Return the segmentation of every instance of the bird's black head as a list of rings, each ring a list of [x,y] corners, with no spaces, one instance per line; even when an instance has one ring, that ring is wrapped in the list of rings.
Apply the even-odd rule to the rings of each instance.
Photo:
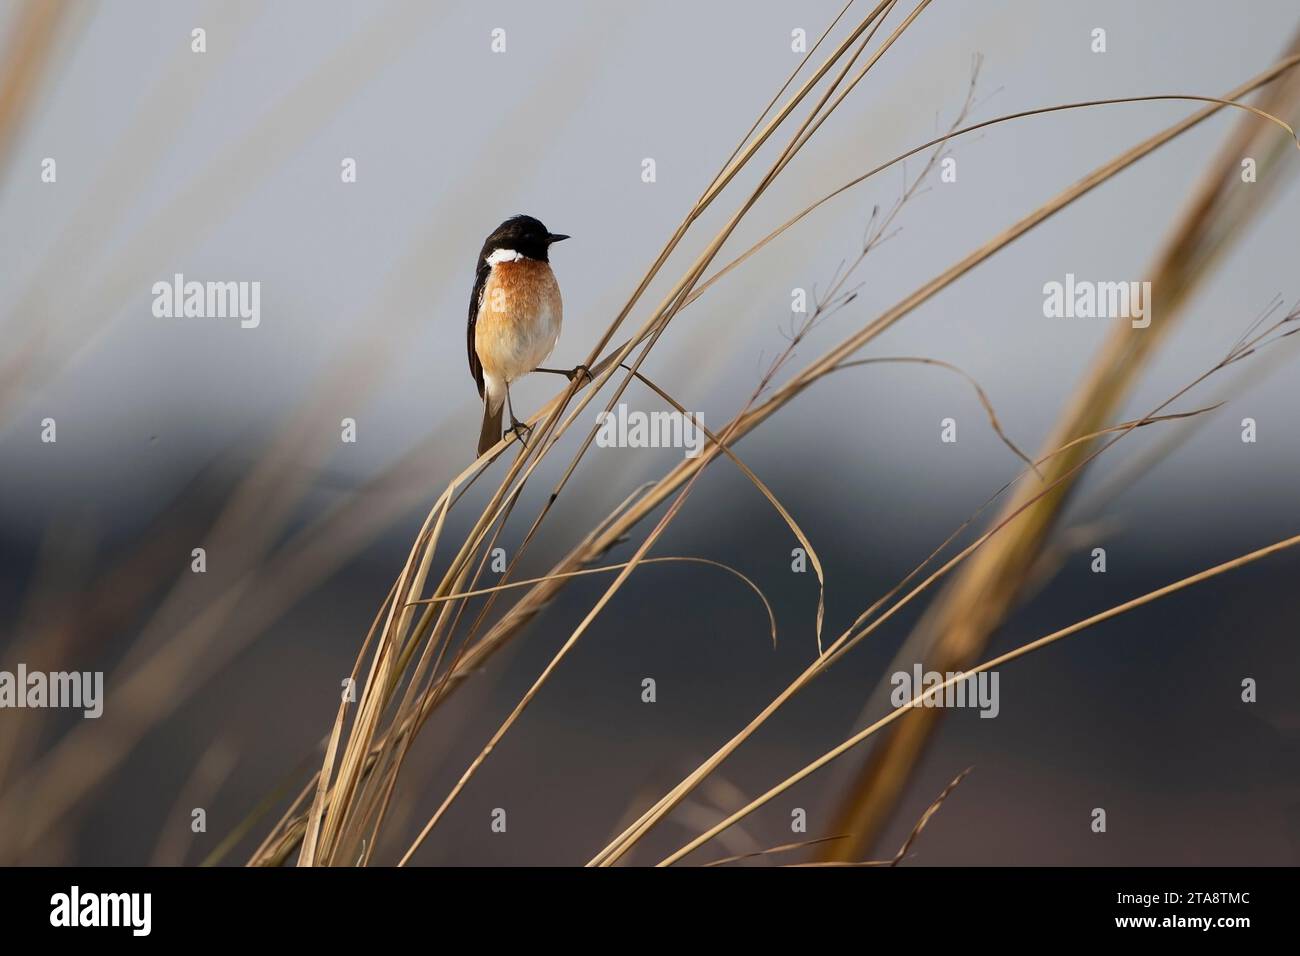
[[[517,215],[505,221],[490,234],[484,244],[479,261],[487,259],[494,253],[503,250],[511,250],[531,260],[548,261],[548,249],[551,244],[570,237],[550,233],[538,219],[525,215]]]

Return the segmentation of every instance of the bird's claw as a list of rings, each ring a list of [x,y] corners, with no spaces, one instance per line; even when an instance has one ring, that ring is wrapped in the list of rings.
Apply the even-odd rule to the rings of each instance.
[[[580,364],[571,369],[556,369],[540,367],[534,369],[533,371],[551,374],[559,374],[564,376],[571,382],[577,379],[580,385],[589,382],[594,381],[594,377],[589,367],[584,364]]]
[[[526,446],[531,438],[533,428],[525,423],[517,420],[512,420],[507,432],[513,434],[520,443]]]

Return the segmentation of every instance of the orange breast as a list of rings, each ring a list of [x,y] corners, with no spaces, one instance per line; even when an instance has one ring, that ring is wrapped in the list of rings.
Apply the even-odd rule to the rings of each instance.
[[[485,284],[477,320],[475,338],[476,350],[487,374],[512,380],[530,371],[543,362],[555,345],[562,319],[562,304],[558,284],[548,263],[525,259],[495,264]]]

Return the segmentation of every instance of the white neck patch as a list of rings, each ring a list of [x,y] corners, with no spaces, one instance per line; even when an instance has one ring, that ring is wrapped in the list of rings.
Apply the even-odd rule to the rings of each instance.
[[[498,249],[489,255],[486,260],[490,267],[505,262],[513,262],[518,261],[524,258],[522,254],[514,250],[508,249]]]

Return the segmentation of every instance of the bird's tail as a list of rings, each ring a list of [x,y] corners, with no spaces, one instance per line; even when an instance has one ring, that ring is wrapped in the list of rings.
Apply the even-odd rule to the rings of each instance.
[[[502,433],[504,402],[499,399],[494,403],[490,390],[485,390],[484,401],[484,410],[480,435],[478,445],[478,455],[482,455],[500,441]]]

